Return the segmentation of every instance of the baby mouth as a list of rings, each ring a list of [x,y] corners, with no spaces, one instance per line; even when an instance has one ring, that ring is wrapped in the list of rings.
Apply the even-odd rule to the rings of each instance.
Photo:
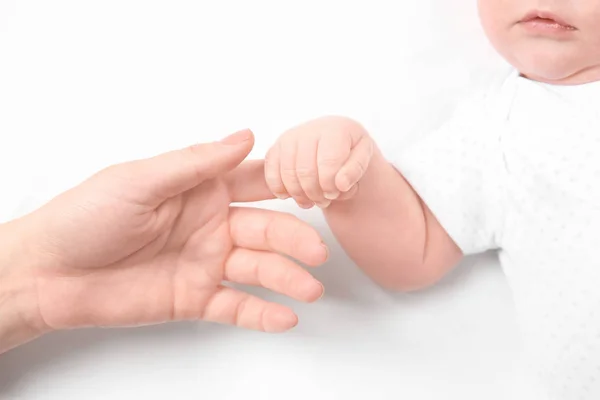
[[[574,31],[578,29],[563,20],[559,17],[547,12],[534,11],[526,15],[520,22],[521,24],[533,29],[553,30],[562,31]]]
[[[549,28],[561,29],[572,30],[577,29],[572,26],[568,25],[563,25],[555,21],[550,19],[540,18],[536,18],[528,21],[527,22],[535,24],[544,25],[548,27]]]

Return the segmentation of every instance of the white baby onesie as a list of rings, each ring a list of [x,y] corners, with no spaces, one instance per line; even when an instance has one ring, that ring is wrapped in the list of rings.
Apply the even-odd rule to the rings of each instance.
[[[396,156],[394,163],[414,188],[466,255],[496,249],[512,290],[523,336],[524,352],[522,372],[531,392],[514,398],[533,400],[600,400],[600,82],[577,86],[555,86],[532,81],[513,73],[460,105],[453,118],[438,130]]]

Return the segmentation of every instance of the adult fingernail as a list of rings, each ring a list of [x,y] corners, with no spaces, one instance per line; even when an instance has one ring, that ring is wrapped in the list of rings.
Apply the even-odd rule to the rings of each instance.
[[[324,193],[324,197],[328,200],[336,200],[339,196],[339,194],[337,193]]]
[[[322,241],[321,245],[325,251],[325,261],[328,261],[329,259],[330,254],[328,246],[324,243]]]
[[[317,280],[313,278],[305,282],[299,287],[300,297],[306,301],[311,302],[315,301],[321,298],[323,294],[324,289],[322,283]]]
[[[324,297],[325,293],[325,289],[323,284],[321,282],[321,285],[322,289],[321,294],[317,300],[318,301],[322,299]]]
[[[238,145],[251,139],[252,137],[252,133],[250,130],[246,129],[246,130],[239,131],[233,134],[228,136],[220,141],[221,144],[230,145]]]
[[[280,310],[273,312],[270,316],[271,320],[273,323],[274,327],[268,327],[266,332],[271,332],[275,333],[279,332],[283,332],[293,328],[298,324],[298,318],[292,311],[284,310]]]

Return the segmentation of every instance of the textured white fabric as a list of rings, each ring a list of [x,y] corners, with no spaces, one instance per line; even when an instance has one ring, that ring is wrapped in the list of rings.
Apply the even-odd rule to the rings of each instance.
[[[514,398],[565,400],[600,400],[600,261],[597,257],[600,240],[600,83],[560,87],[531,81],[512,73],[463,103],[451,120],[429,136],[395,156],[394,163],[424,200],[450,235],[466,254],[498,249],[503,268],[511,286],[523,336],[523,358],[518,378],[528,386],[520,388]]]

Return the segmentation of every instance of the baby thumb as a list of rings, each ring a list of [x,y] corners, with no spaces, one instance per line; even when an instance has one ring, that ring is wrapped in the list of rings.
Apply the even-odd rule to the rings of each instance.
[[[218,142],[197,144],[187,148],[166,153],[144,160],[139,161],[135,172],[137,182],[148,189],[149,198],[161,201],[180,194],[193,188],[205,181],[227,173],[236,167],[248,156],[254,145],[254,134],[249,130],[244,130],[233,134]]]

